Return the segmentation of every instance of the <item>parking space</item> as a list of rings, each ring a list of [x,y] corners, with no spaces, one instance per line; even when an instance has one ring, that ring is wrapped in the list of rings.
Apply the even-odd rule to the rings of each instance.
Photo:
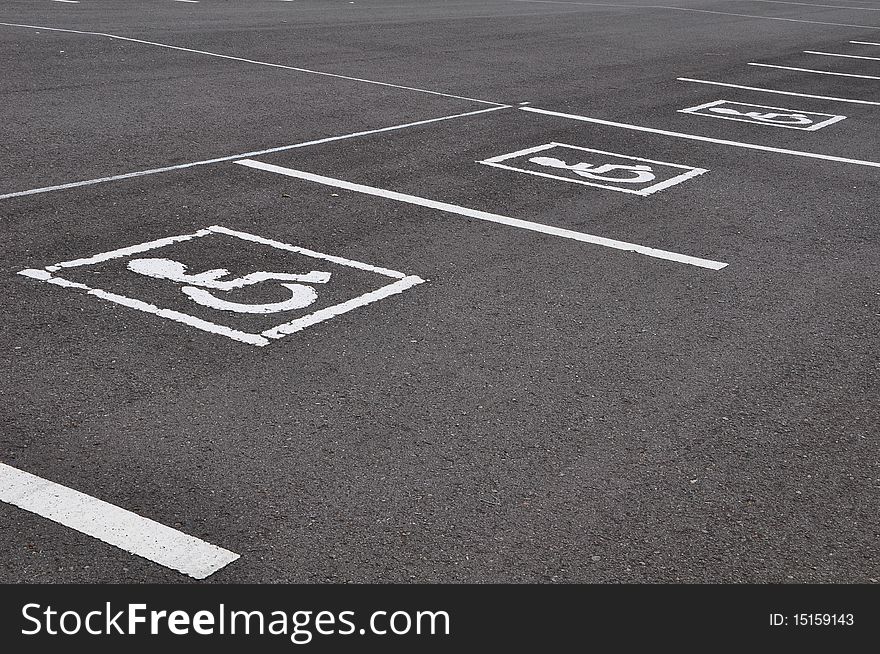
[[[874,581],[878,576],[876,490],[878,268],[876,206],[879,54],[871,11],[764,2],[687,2],[676,8],[572,2],[403,3],[151,2],[125,8],[84,0],[79,3],[9,3],[0,16],[0,46],[16,68],[0,85],[6,98],[0,212],[5,300],[0,491],[6,581],[180,581],[190,577],[224,581]]]

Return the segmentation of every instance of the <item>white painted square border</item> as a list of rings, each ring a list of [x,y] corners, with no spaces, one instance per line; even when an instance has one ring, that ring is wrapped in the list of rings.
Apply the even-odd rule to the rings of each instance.
[[[723,99],[707,103],[694,107],[678,110],[678,112],[688,114],[733,121],[764,125],[765,126],[799,130],[800,131],[814,131],[846,119],[848,116],[798,110],[794,109],[752,104]],[[711,113],[701,113],[702,110],[725,103],[764,109],[771,109],[779,111],[793,112],[807,115],[828,117],[827,120],[814,124],[808,127],[803,127],[770,123],[770,122],[725,116]]]
[[[95,255],[91,257],[68,261],[48,266],[43,269],[27,269],[19,271],[20,275],[62,287],[80,290],[105,300],[178,322],[208,332],[223,335],[234,340],[261,347],[283,337],[370,303],[401,292],[426,281],[420,277],[356,261],[322,253],[215,225],[193,233],[160,239]],[[352,267],[386,276],[397,281],[349,300],[314,312],[255,334],[237,330],[170,309],[165,309],[142,301],[67,280],[51,273],[68,268],[79,267],[156,249],[176,243],[206,236],[212,234],[222,234],[346,266]]]
[[[501,155],[480,161],[476,163],[503,169],[589,186],[607,189],[642,196],[647,196],[680,183],[709,171],[708,170],[684,165],[647,159],[605,151],[577,146],[556,142],[524,149],[509,154]],[[512,158],[535,153],[554,148],[560,147],[613,156],[625,159],[688,170],[688,172],[639,190],[626,189],[615,186],[573,179],[568,177],[519,168],[499,163]]]

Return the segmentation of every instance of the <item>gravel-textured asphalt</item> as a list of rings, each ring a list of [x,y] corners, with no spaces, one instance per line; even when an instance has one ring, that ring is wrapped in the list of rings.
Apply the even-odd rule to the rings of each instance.
[[[621,3],[389,0],[56,2],[6,0],[0,17],[0,195],[223,157],[469,112],[509,104],[494,111],[256,156],[257,161],[491,213],[727,263],[720,271],[676,263],[222,162],[0,200],[3,301],[0,398],[0,462],[89,494],[242,555],[208,582],[876,582],[880,577],[878,420],[880,47],[849,42],[880,42],[880,3],[848,3],[849,9],[756,1],[676,0],[675,7]],[[427,282],[258,348],[15,273],[205,228],[212,224],[421,277]],[[190,578],[0,501],[0,582],[184,582]],[[646,197],[481,165],[478,161],[553,142],[709,170],[703,174]],[[195,305],[172,283],[130,273],[124,259],[71,269],[65,278],[253,333],[305,314],[241,315]],[[267,246],[210,235],[156,253],[204,270],[308,272],[308,260]],[[847,117],[815,132],[679,113],[716,99]],[[328,263],[332,276],[315,308],[342,302],[389,282],[369,272]],[[715,139],[854,160],[840,161],[758,150],[523,111],[522,106]],[[284,300],[277,287],[230,295],[242,303]],[[681,77],[786,91],[789,95],[679,81]],[[862,59],[806,54],[806,50],[876,58]]]

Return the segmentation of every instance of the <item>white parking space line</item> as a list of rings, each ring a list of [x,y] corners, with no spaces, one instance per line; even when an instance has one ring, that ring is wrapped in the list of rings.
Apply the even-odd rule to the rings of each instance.
[[[875,57],[855,55],[839,53],[831,53],[815,51],[804,51],[804,53],[814,55],[835,57],[844,58],[865,60],[880,61],[880,57]]]
[[[560,0],[508,0],[512,2],[547,4],[556,4],[598,7],[608,7],[620,10],[633,9],[647,9],[688,12],[748,18],[758,20],[767,20],[846,27],[876,30],[880,27],[863,25],[809,20],[737,13],[681,7],[660,5],[613,4],[609,3],[580,2]]]
[[[776,153],[781,154],[864,166],[880,168],[880,162],[876,162],[808,152],[778,148],[757,144],[720,139],[642,126],[605,120],[584,116],[540,109],[531,107],[520,107],[520,110],[535,113],[630,130],[651,133],[678,138],[711,143],[728,146]]]
[[[498,106],[503,106],[503,103],[494,102],[426,89],[367,79],[268,62],[201,50],[166,44],[105,33],[13,23],[0,22],[0,26],[14,27],[95,36],[136,43],[219,58],[251,64],[340,79],[411,91],[421,93]]]
[[[4,194],[0,194],[0,200],[50,192],[115,181],[162,173],[268,154],[342,140],[418,126],[511,108],[511,105],[500,105],[495,107],[412,122],[408,123],[308,141],[294,144],[186,163],[92,179]]]
[[[786,66],[751,62],[746,65],[770,68],[825,75],[840,76],[854,78],[880,80],[880,76],[863,75],[830,71],[826,71]]]
[[[733,88],[774,94],[808,98],[825,100],[838,102],[876,106],[880,106],[880,102],[857,99],[844,98],[809,94],[773,89],[762,88],[714,81],[685,78],[676,78],[679,81]]]
[[[473,209],[420,197],[355,183],[246,159],[235,163],[248,167],[351,191],[411,204],[477,219],[573,240],[636,253],[660,259],[716,270],[720,270],[729,264],[597,236]]]
[[[70,3],[75,4],[79,4],[79,0],[51,0],[55,2]]]
[[[0,462],[0,500],[53,521],[131,553],[198,579],[204,579],[239,558],[239,555],[93,497],[10,466]]]
[[[872,46],[880,46],[880,43],[870,42],[854,41],[850,41],[851,44],[869,45]]]

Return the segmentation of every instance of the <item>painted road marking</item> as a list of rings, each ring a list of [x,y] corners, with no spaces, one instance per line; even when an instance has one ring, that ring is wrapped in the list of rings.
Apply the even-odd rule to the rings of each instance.
[[[270,67],[304,73],[341,79],[439,96],[498,106],[502,107],[503,103],[494,102],[431,90],[337,74],[274,63],[261,61],[162,43],[143,40],[106,33],[31,25],[0,22],[0,26],[14,27],[41,30],[97,36],[169,49],[220,58],[245,63]]]
[[[752,62],[746,65],[779,69],[818,74],[837,76],[841,76],[853,78],[880,80],[880,76],[876,76],[855,74],[830,71],[826,71],[786,66]]]
[[[539,114],[604,125],[629,130],[651,133],[678,138],[705,142],[735,147],[824,160],[880,168],[880,162],[867,161],[829,155],[778,148],[756,144],[719,139],[678,132],[641,126],[632,124],[616,122],[583,116],[528,107],[521,107],[520,110]]]
[[[501,105],[495,107],[423,120],[404,124],[319,139],[288,145],[187,163],[104,177],[4,194],[0,194],[0,200],[80,187],[162,173],[194,167],[208,165],[295,149],[374,134],[402,129],[507,109],[512,105]]]
[[[848,54],[836,53],[832,53],[813,51],[804,51],[804,53],[823,56],[857,59],[863,60],[867,60],[880,61],[880,58],[876,57],[854,55]]]
[[[121,549],[197,579],[204,579],[239,558],[237,554],[83,493],[4,464],[0,462],[0,500],[68,527]]]
[[[330,281],[332,273],[314,270],[307,273],[298,273],[255,271],[246,275],[226,281],[220,281],[231,273],[223,268],[209,270],[196,274],[188,273],[186,264],[172,259],[152,257],[130,260],[126,267],[131,271],[154,279],[167,280],[184,284],[179,290],[195,303],[217,310],[238,313],[268,314],[285,312],[307,307],[317,301],[318,293],[311,284],[324,284]],[[290,293],[291,297],[279,302],[256,302],[248,303],[234,302],[215,295],[210,290],[228,291],[268,281],[276,282]]]
[[[682,113],[705,116],[727,120],[752,123],[776,127],[809,131],[814,131],[843,120],[846,116],[803,111],[783,108],[734,102],[726,100],[718,100],[678,111]]]
[[[851,41],[850,42],[850,43],[855,44],[867,45],[874,46],[880,46],[880,43],[872,42]]]
[[[880,102],[873,101],[807,94],[794,92],[733,84],[706,80],[702,80],[690,78],[676,78],[680,81],[733,88],[768,93],[833,101],[876,106],[880,106]]]
[[[709,171],[704,169],[658,161],[565,144],[553,142],[482,160],[477,163],[512,171],[644,196],[650,195]]]
[[[248,167],[369,195],[407,203],[463,216],[573,240],[636,253],[660,259],[716,270],[726,267],[727,263],[719,262],[583,233],[459,206],[447,203],[354,183],[297,170],[251,160],[242,160],[235,163]]]
[[[219,226],[213,226],[194,233],[165,238],[48,266],[43,269],[27,269],[19,271],[20,275],[61,287],[81,291],[99,298],[251,345],[264,346],[277,339],[376,301],[402,292],[425,281],[419,277],[341,257],[326,254]],[[358,270],[394,280],[370,291],[271,326],[256,333],[222,324],[215,319],[207,320],[176,309],[161,308],[152,303],[89,286],[54,274],[59,271],[92,266],[115,260],[123,260],[140,254],[212,236],[212,245],[216,247],[218,238],[228,237],[273,248],[306,257],[321,268],[336,265]],[[244,314],[266,315],[303,309],[315,303],[319,295],[312,284],[328,284],[333,274],[322,269],[301,273],[254,271],[241,277],[221,281],[230,273],[224,268],[191,273],[179,261],[160,257],[148,258],[138,257],[128,261],[125,269],[142,278],[159,280],[165,284],[187,284],[178,290],[190,301],[216,311]],[[287,289],[289,298],[277,303],[241,303],[226,299],[216,294],[262,283],[279,284]]]

